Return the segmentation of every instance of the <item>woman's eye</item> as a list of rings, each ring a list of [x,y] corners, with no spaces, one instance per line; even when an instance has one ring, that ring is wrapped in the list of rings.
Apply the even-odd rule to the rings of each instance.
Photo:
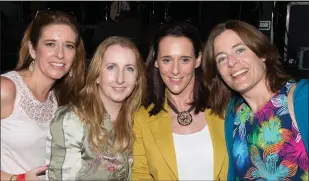
[[[75,49],[75,46],[70,44],[66,45],[66,47],[70,49]]]
[[[183,58],[182,61],[183,63],[187,63],[191,60],[188,58]]]
[[[221,57],[217,58],[217,63],[222,63],[225,59],[225,57]]]
[[[114,70],[115,66],[111,65],[112,66],[108,66],[107,69],[110,70]]]
[[[244,48],[240,48],[236,50],[236,53],[239,54],[245,51],[245,49]]]
[[[56,45],[53,43],[46,43],[46,46],[50,47],[54,47]]]
[[[127,67],[127,70],[130,72],[134,72],[134,68],[130,67]]]
[[[161,60],[165,63],[169,63],[170,61],[171,60],[166,58]]]

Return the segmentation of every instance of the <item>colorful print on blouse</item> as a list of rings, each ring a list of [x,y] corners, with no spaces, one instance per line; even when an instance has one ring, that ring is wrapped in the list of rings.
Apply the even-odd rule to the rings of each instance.
[[[131,172],[131,168],[133,161],[131,155],[125,153],[123,154],[107,152],[101,152],[99,153],[95,153],[95,158],[92,160],[86,161],[82,168],[81,168],[77,177],[76,180],[97,180],[98,178],[102,178],[99,180],[109,180],[118,181],[130,180]]]
[[[93,159],[84,160],[82,168],[80,170],[76,180],[98,180],[96,179],[101,178],[100,180],[123,181],[130,180],[131,176],[131,168],[133,163],[133,159],[131,154],[128,150],[122,153],[116,153],[111,150],[113,149],[104,149],[102,146],[101,152],[92,152]],[[109,146],[113,145],[114,139],[114,131],[110,115],[105,110],[104,119],[104,127],[108,132],[107,134]],[[87,143],[84,145],[88,145],[88,150],[91,146]],[[85,139],[88,140],[88,132]]]
[[[259,111],[254,114],[250,108],[246,103],[242,104],[242,108],[237,114],[234,122],[233,143],[232,155],[236,180],[282,180],[286,181],[291,180],[299,180],[308,181],[308,154],[306,150],[298,128],[292,120],[289,113],[287,96],[290,89],[295,83],[291,82],[287,82],[278,93],[273,96]]]
[[[51,125],[51,134],[47,140],[50,140],[47,148],[49,156],[46,158],[50,158],[48,173],[48,180],[81,180],[85,181],[87,180],[92,181],[96,180],[105,181],[117,181],[115,180],[127,181],[131,180],[131,171],[133,160],[131,150],[127,150],[123,152],[116,152],[111,149],[110,145],[112,145],[114,141],[114,129],[109,115],[105,113],[103,118],[104,125],[103,125],[107,132],[107,138],[108,144],[100,144],[101,148],[100,151],[95,151],[92,147],[89,141],[89,131],[87,127],[80,119],[71,108],[70,106],[64,106],[59,108]]]

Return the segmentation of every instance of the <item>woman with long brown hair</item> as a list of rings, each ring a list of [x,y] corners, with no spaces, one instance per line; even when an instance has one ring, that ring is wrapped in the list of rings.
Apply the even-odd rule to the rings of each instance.
[[[134,135],[132,129],[133,119],[132,114],[139,108],[143,98],[146,83],[145,76],[144,64],[136,46],[129,39],[122,37],[110,37],[103,41],[98,47],[91,62],[89,67],[85,86],[75,99],[73,100],[71,105],[59,108],[51,124],[51,135],[48,139],[48,150],[51,151],[50,156],[48,175],[49,180],[130,180],[132,159],[131,157]]]
[[[70,98],[74,97],[84,84],[85,62],[85,51],[78,24],[76,18],[70,14],[61,11],[38,11],[35,17],[25,31],[20,50],[18,64],[14,71],[1,75],[1,180],[39,180],[38,174],[42,174],[47,168],[45,163],[46,157],[45,140],[50,128],[50,123],[57,107],[67,104]]]

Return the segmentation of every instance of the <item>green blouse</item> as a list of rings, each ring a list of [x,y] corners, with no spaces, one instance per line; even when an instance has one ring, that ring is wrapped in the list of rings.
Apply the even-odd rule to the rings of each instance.
[[[50,133],[47,139],[47,164],[49,164],[47,175],[47,180],[130,180],[131,174],[132,158],[130,153],[113,153],[108,150],[104,152],[100,152],[96,153],[91,150],[88,140],[88,128],[83,124],[79,118],[68,105],[64,107],[61,107],[56,111],[55,116],[51,123]],[[109,116],[106,112],[104,115],[104,127],[113,136],[113,127]],[[112,142],[112,136],[109,138],[109,142]]]

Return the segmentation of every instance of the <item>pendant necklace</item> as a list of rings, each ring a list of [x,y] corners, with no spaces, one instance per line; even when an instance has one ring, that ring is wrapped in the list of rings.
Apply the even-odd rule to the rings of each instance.
[[[179,112],[176,107],[172,104],[172,103],[168,98],[168,104],[173,111],[177,114],[177,120],[180,125],[185,126],[190,125],[192,122],[192,115],[190,113],[194,108],[194,106],[192,106],[186,111]]]

